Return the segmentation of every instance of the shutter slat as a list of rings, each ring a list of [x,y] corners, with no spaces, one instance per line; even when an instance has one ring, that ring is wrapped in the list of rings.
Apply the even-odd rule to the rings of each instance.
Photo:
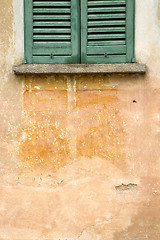
[[[44,42],[40,41],[36,41],[34,44],[33,53],[35,48],[36,50],[43,47],[44,49],[44,50],[48,48],[50,49],[50,53],[54,51],[53,50],[55,51],[55,49],[58,49],[58,51],[62,51],[60,50],[66,47],[70,47],[71,49],[71,44],[70,42],[62,41],[64,42],[59,41],[55,42],[57,41],[53,42],[43,41]]]
[[[69,14],[70,13],[70,9],[66,8],[35,8],[33,11],[33,13],[38,13],[39,14],[43,13],[50,14],[58,13],[63,14],[63,13],[67,14],[68,13]]]
[[[109,28],[105,27],[101,27],[103,28],[99,27],[98,28],[96,27],[90,27],[92,28],[88,28],[88,34],[91,33],[100,33],[103,32],[104,33],[111,32],[109,33],[114,32],[118,33],[121,32],[125,32],[125,27],[113,27],[115,28],[107,27]]]
[[[49,27],[56,27],[54,26],[59,27],[65,27],[63,26],[70,27],[71,25],[71,23],[70,22],[62,21],[61,22],[55,21],[49,22],[45,22],[37,21],[39,22],[34,22],[33,25],[33,27],[42,27],[40,26]]]
[[[106,44],[106,40],[102,40],[98,41],[99,40],[96,41],[88,42],[88,46],[105,46],[120,45],[125,45],[126,43],[126,41],[124,40],[108,40]]]
[[[34,28],[33,33],[42,34],[55,34],[59,33],[62,34],[67,33],[71,33],[71,31],[68,27],[68,29],[66,28],[57,28],[59,29],[55,28],[45,28],[47,29],[43,28]]]
[[[88,1],[88,6],[103,6],[101,5],[106,6],[110,6],[115,5],[113,6],[121,5],[119,6],[125,5],[125,0],[121,0],[111,1],[112,0],[108,1],[97,1],[93,0],[95,1]]]
[[[103,8],[101,7],[91,8],[93,7],[89,8],[88,9],[88,13],[98,13],[103,12],[101,13],[106,12],[108,13],[109,11],[109,13],[112,12],[125,12],[125,7],[107,7],[103,6]]]
[[[106,34],[108,33],[104,34],[98,33],[100,34],[92,34],[88,35],[88,40],[98,39],[96,40],[103,39],[101,40],[106,39],[104,40],[111,39],[125,39],[125,34]]]
[[[121,25],[125,25],[126,23],[126,21],[124,20],[115,20],[109,21],[110,20],[106,21],[88,21],[88,27],[93,26],[110,26],[115,25],[113,26]]]
[[[120,14],[122,13],[118,14],[113,14],[115,13],[110,14],[106,14],[102,13],[104,14],[89,14],[88,17],[89,21],[91,19],[95,20],[98,19],[100,20],[101,19],[105,20],[103,19],[118,19],[116,18],[121,19],[125,19],[126,18],[126,14]]]
[[[113,6],[121,5],[119,6],[125,5],[125,0],[120,0],[122,1],[118,0],[120,1],[88,1],[88,6],[103,6],[101,5],[106,6],[110,6],[115,5]]]
[[[46,55],[50,55],[51,51],[52,50],[48,47],[49,48],[38,47],[40,48],[34,48],[33,52],[34,56],[39,55],[45,56]],[[71,55],[72,51],[71,53],[71,48],[70,46],[66,47],[68,46],[64,47],[63,47],[59,49],[60,48],[55,47],[53,53],[59,55]]]
[[[55,41],[64,40],[62,39],[66,40],[70,40],[72,38],[70,36],[66,35],[61,35],[63,34],[59,35],[49,35],[51,34],[47,35],[48,34],[42,35],[43,34],[39,35],[34,35],[33,40],[37,40],[41,41],[46,40],[57,40]]]
[[[41,56],[33,56],[33,64],[55,64],[60,63],[67,64],[71,64],[75,63],[75,59],[71,56],[55,56],[52,58],[49,56],[45,56],[39,55]],[[63,62],[62,60],[63,58]]]
[[[58,20],[62,20],[60,19],[66,20],[70,20],[70,18],[71,18],[69,14],[67,15],[63,15],[63,19],[61,15],[53,14],[55,15],[45,15],[41,14],[39,15],[34,15],[33,19],[34,21],[37,20],[44,20],[42,21],[46,20],[51,21],[52,20],[56,20],[54,19]]]
[[[107,53],[108,54],[126,54],[126,46],[122,45],[118,45],[120,46],[98,46],[96,47],[95,45],[94,49],[92,46],[88,46],[87,49],[87,54],[90,55],[90,54],[95,55],[95,53],[98,53],[99,55],[102,54],[103,54],[103,55]]]
[[[99,56],[95,55],[89,56],[87,56],[87,62],[91,64],[95,64],[95,60],[96,58],[96,63],[99,64],[104,63],[108,64],[106,63],[122,63],[126,62],[126,55],[121,55],[123,54],[119,55],[111,55],[113,54],[109,55],[106,57],[103,56],[105,55]]]
[[[62,1],[64,2],[56,1],[50,1],[52,2],[46,1],[34,1],[33,4],[34,7],[62,7],[60,6],[65,7],[70,7],[70,1]]]

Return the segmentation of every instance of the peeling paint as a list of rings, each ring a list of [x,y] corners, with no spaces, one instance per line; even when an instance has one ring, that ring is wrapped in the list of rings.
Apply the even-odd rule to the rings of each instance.
[[[130,183],[126,185],[124,184],[122,184],[118,186],[115,186],[115,188],[118,192],[122,193],[127,192],[132,192],[137,190],[137,186],[139,185],[136,184]]]
[[[0,107],[1,111],[0,116],[0,239],[5,240],[38,239],[69,240],[133,240],[160,239],[160,198],[160,180],[159,176],[160,168],[159,160],[160,152],[159,147],[160,137],[159,133],[160,127],[160,70],[159,66],[160,50],[159,0],[142,0],[136,1],[136,33],[135,50],[137,62],[147,63],[147,75],[110,75],[100,74],[68,76],[60,75],[15,76],[12,72],[12,65],[21,63],[23,56],[23,0],[1,0],[0,17],[1,26],[0,33]]]

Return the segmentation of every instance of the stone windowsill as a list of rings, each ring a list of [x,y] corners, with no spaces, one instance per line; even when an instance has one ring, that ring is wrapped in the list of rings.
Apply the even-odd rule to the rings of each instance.
[[[101,73],[104,74],[110,74],[114,73],[123,74],[131,74],[135,73],[144,74],[146,71],[146,67],[144,64],[134,63],[128,63],[124,64],[26,64],[14,65],[13,68],[14,73],[18,75],[35,74],[88,74],[86,73],[93,74]]]

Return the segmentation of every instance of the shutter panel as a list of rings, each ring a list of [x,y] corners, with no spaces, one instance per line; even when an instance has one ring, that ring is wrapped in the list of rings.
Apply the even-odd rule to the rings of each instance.
[[[81,63],[120,63],[131,62],[134,57],[134,0],[86,0],[82,0],[81,5]]]
[[[25,37],[27,46],[25,50],[29,52],[29,57],[26,53],[27,63],[42,64],[51,64],[62,63],[60,64],[69,63],[78,63],[80,57],[79,44],[79,17],[78,0],[25,0],[25,18],[27,18],[25,24]],[[30,39],[32,38],[32,42],[27,43],[27,37],[29,31]]]

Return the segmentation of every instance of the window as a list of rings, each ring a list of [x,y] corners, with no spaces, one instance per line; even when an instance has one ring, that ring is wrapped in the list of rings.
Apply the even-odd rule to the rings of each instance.
[[[84,63],[120,63],[135,62],[134,55],[134,22],[135,0],[24,0],[24,16],[25,38],[25,58],[24,63],[32,64],[55,64],[59,63],[63,64]]]

